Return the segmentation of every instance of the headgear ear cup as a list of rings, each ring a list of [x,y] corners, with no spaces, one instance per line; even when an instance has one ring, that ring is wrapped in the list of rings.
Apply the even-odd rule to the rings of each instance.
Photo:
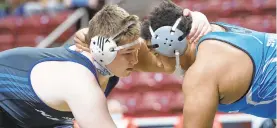
[[[94,59],[96,61],[102,65],[103,66],[105,66],[111,63],[115,58],[117,54],[117,50],[112,50],[117,48],[117,45],[115,41],[113,40],[116,38],[124,31],[130,26],[136,23],[131,21],[127,24],[126,25],[123,29],[116,34],[109,38],[102,36],[96,36],[91,39],[90,47],[91,53],[92,51],[92,56]]]
[[[181,20],[181,17],[177,19],[177,20],[173,26],[163,26],[154,31],[153,30],[151,26],[149,24],[149,30],[151,34],[152,38],[151,39],[151,44],[152,46],[156,46],[155,51],[156,51],[160,54],[169,57],[174,57],[176,58],[176,62],[175,69],[174,73],[179,76],[184,74],[184,70],[182,68],[180,64],[179,56],[183,54],[184,54],[185,51],[187,47],[187,44],[185,38],[183,38],[184,33],[180,30],[176,28],[179,24]]]
[[[151,41],[152,45],[158,45],[159,47],[154,49],[159,53],[159,54],[170,57],[175,57],[175,50],[178,50],[180,55],[182,55],[184,52],[187,46],[186,40],[185,39],[181,40],[180,39],[184,33],[181,30],[177,29],[177,27],[181,20],[181,18],[179,18],[173,26],[163,26],[154,31],[153,30],[150,25],[149,28],[150,32],[152,36]]]
[[[113,51],[111,50],[117,47],[116,42],[111,39],[103,37],[104,36],[96,36],[91,39],[91,43],[90,47],[92,54],[93,59],[102,65],[105,65],[103,66],[110,64],[115,58],[117,54],[117,51]]]

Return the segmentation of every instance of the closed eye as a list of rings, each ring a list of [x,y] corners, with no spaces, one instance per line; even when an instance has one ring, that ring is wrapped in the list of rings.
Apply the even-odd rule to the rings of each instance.
[[[151,48],[149,48],[149,51],[156,56],[160,55],[156,52],[155,53],[155,49]]]
[[[153,49],[150,49],[150,52],[156,56],[160,55]]]
[[[132,53],[124,53],[124,55],[130,55]]]
[[[133,50],[129,50],[121,54],[126,55],[132,55],[130,54],[135,53],[139,51],[134,49]]]

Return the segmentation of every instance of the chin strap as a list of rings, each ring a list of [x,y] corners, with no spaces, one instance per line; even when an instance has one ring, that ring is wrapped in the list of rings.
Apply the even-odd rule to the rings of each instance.
[[[176,63],[175,68],[174,74],[177,76],[182,76],[180,77],[184,76],[185,70],[183,70],[180,64],[180,54],[178,50],[175,50]]]
[[[94,65],[98,73],[99,72],[101,75],[109,77],[114,76],[107,68],[100,65],[97,61],[93,61],[93,65]]]

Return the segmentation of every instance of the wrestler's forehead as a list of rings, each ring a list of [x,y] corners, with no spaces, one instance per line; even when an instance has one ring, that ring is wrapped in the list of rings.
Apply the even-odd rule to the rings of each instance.
[[[123,52],[130,52],[138,50],[140,48],[140,44],[136,44],[132,46],[121,50]]]

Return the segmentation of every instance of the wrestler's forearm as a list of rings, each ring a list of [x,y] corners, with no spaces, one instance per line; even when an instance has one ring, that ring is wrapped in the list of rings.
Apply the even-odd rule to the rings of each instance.
[[[214,117],[216,112],[216,108],[218,103],[218,99],[213,97],[216,97],[216,89],[212,89],[210,92],[208,89],[204,89],[196,87],[184,87],[186,85],[183,85],[184,95],[183,119],[184,123],[183,121],[184,128],[212,128],[213,122]],[[191,89],[193,88],[198,88],[196,89]],[[205,86],[204,83],[203,86]],[[192,90],[187,90],[190,89]]]

